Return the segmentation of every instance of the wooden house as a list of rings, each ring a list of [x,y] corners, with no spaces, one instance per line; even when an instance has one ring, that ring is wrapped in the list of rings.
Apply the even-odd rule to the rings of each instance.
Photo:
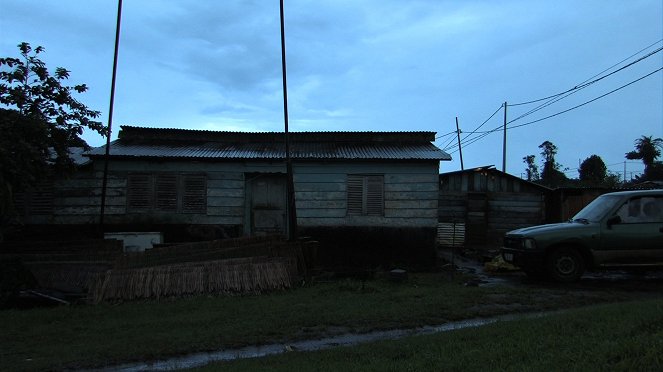
[[[447,245],[477,247],[499,247],[505,232],[518,228],[546,223],[546,199],[551,190],[545,187],[519,178],[496,169],[492,165],[440,174],[438,244]]]
[[[283,233],[286,225],[286,173],[284,133],[247,133],[151,128],[123,126],[116,141],[110,145],[104,221],[104,231],[161,231],[166,241],[219,238],[229,236]],[[332,264],[416,261],[425,262],[433,255],[438,215],[438,185],[439,161],[451,159],[449,155],[433,145],[435,132],[300,132],[290,134],[297,222],[299,235],[313,237],[321,242],[320,258]],[[80,231],[98,226],[105,153],[105,146],[86,154],[92,162],[74,178],[56,181],[46,196],[51,200],[36,214],[28,212],[25,221],[59,228],[74,227]]]

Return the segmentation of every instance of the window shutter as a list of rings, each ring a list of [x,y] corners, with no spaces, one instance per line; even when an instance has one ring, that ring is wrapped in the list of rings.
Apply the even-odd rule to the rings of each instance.
[[[149,210],[152,205],[152,178],[150,175],[140,174],[128,174],[127,187],[128,192],[127,199],[127,203],[129,211],[140,211]]]
[[[155,192],[156,200],[155,209],[161,211],[176,211],[178,203],[177,192],[177,176],[173,174],[162,174],[156,176],[155,185]]]
[[[206,184],[206,177],[203,175],[185,175],[183,179],[182,212],[187,213],[206,213],[206,205],[207,197],[206,193],[207,189]]]
[[[383,176],[366,176],[366,215],[383,215],[383,209],[384,204],[383,199],[383,185],[384,183]]]
[[[363,214],[363,176],[349,175],[347,177],[347,214]]]

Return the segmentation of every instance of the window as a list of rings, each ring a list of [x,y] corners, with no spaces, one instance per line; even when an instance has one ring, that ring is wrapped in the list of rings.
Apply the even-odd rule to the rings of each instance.
[[[206,176],[198,174],[175,174],[166,173],[162,174],[129,174],[127,182],[127,209],[129,213],[136,212],[146,212],[153,211],[160,212],[205,213],[207,196]]]
[[[14,201],[16,211],[22,215],[30,216],[41,215],[52,215],[54,211],[54,197],[53,182],[42,182],[22,192],[17,192]]]
[[[659,197],[639,197],[628,200],[617,212],[617,215],[620,216],[623,223],[658,223],[663,222],[663,198]]]
[[[384,175],[347,175],[347,215],[369,215],[382,216],[384,213]]]

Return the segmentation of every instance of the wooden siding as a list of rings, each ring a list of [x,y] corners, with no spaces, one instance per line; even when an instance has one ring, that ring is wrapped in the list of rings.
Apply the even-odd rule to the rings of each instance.
[[[473,208],[467,209],[470,203],[480,203],[476,200],[470,200],[467,193],[452,193],[440,191],[440,197],[438,213],[439,221],[446,223],[466,223],[467,244],[482,245],[499,245],[504,234],[511,230],[545,223],[545,202],[544,195],[521,193],[485,193],[485,202],[480,209],[478,205]]]
[[[298,223],[303,226],[364,226],[435,227],[437,219],[438,190],[437,181],[437,163],[404,163],[388,164],[364,162],[347,163],[308,163],[304,165],[295,165],[295,185]],[[384,175],[384,216],[375,216],[347,215],[347,174]]]
[[[496,246],[500,245],[505,232],[519,228],[545,223],[546,219],[545,208],[546,189],[504,173],[491,169],[477,171],[472,170],[440,175],[440,183],[438,217],[440,223],[465,223],[466,245],[479,245]]]
[[[128,160],[112,162],[109,167],[105,222],[109,224],[125,224],[138,223],[244,225],[250,212],[246,205],[246,178],[259,173],[285,173],[283,162],[204,162]],[[360,226],[427,227],[436,228],[438,213],[438,162],[311,162],[294,164],[295,197],[299,224],[303,226]],[[130,174],[197,174],[206,176],[206,204],[204,212],[182,213],[155,210],[148,213],[127,213],[127,180]],[[74,178],[57,181],[54,186],[53,197],[54,214],[45,216],[29,216],[27,223],[84,224],[93,224],[99,220],[102,170],[100,164],[95,164],[96,169],[78,173]],[[383,215],[378,216],[347,215],[347,178],[348,174],[382,175],[384,180]]]

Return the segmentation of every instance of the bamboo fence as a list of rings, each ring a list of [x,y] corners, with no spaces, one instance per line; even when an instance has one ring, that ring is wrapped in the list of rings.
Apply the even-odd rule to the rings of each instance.
[[[106,301],[121,301],[141,299],[158,299],[166,297],[210,294],[258,293],[291,287],[295,274],[291,268],[297,267],[292,258],[278,257],[253,257],[167,265],[142,268],[110,270],[99,276],[90,289],[91,300],[95,303]]]

